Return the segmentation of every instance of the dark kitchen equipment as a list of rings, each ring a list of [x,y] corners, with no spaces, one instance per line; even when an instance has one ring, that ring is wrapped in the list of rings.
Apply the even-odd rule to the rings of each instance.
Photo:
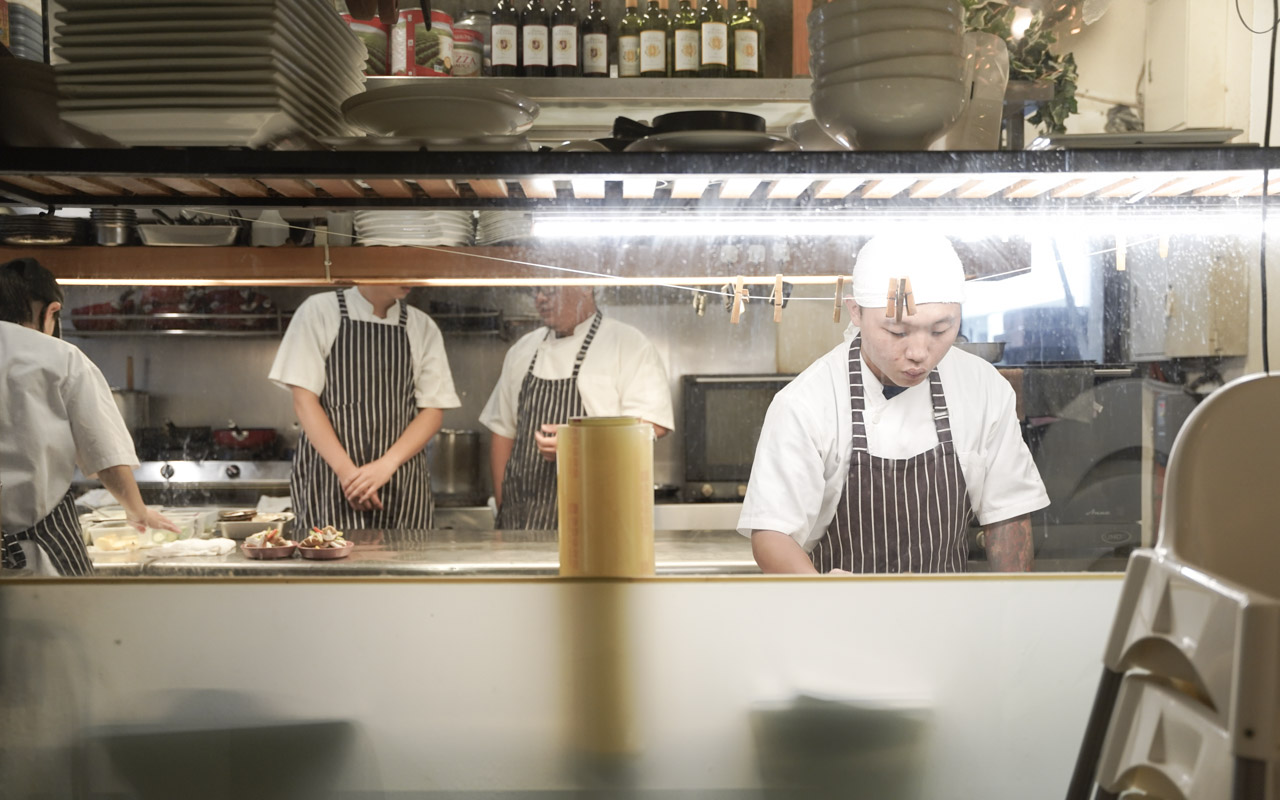
[[[432,439],[430,459],[431,486],[437,501],[443,505],[465,505],[483,502],[485,494],[481,480],[480,449],[480,434],[474,430],[443,429]]]
[[[675,112],[659,115],[648,125],[621,115],[614,120],[613,137],[621,139],[637,139],[656,134],[705,130],[766,132],[766,120],[757,115],[740,112],[705,110]]]
[[[796,376],[775,374],[739,375],[685,375],[681,382],[683,418],[685,466],[685,499],[696,501],[738,501],[744,495],[764,417],[775,394]]]

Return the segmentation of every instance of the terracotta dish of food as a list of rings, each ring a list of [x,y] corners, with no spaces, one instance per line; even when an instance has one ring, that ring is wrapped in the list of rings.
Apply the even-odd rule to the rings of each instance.
[[[322,529],[313,527],[311,533],[299,545],[299,550],[304,558],[320,560],[338,559],[346,557],[354,547],[354,543],[344,538],[343,533],[330,525]]]
[[[283,537],[278,528],[274,528],[252,534],[246,538],[241,548],[246,557],[257,559],[281,559],[291,557],[297,549],[297,544]]]

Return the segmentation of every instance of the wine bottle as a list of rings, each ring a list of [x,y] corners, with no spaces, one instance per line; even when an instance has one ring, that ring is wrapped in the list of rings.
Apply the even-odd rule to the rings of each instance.
[[[717,0],[704,0],[698,14],[700,41],[700,59],[698,73],[699,77],[725,77],[728,72],[728,15],[724,6]]]
[[[692,7],[689,0],[680,0],[673,23],[673,51],[674,68],[672,74],[676,77],[698,77],[700,62],[700,33],[698,13]]]
[[[542,0],[529,0],[521,18],[521,41],[520,54],[521,74],[526,77],[543,77],[550,73],[550,16]]]
[[[491,75],[501,77],[513,77],[519,75],[519,44],[520,14],[512,0],[499,0],[490,14],[491,27],[490,32]]]
[[[642,20],[638,12],[638,0],[626,0],[625,13],[618,26],[617,49],[618,77],[638,77],[641,73],[641,38]]]
[[[640,72],[643,77],[668,77],[671,73],[671,56],[672,22],[667,12],[667,0],[647,0],[647,6],[641,22],[640,41],[641,39]]]
[[[580,26],[581,58],[582,76],[587,77],[609,77],[610,30],[602,5],[603,0],[590,0],[589,9]]]
[[[730,52],[731,60],[730,71],[731,77],[761,77],[764,72],[764,25],[756,10],[756,0],[737,0],[737,7],[729,24]]]
[[[580,49],[579,16],[573,4],[573,0],[559,0],[551,15],[551,74],[558,77],[575,77],[580,75]]]

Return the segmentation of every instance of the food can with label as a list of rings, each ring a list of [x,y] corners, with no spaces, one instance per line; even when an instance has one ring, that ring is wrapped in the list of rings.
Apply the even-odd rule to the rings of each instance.
[[[483,75],[483,54],[482,35],[480,31],[469,29],[454,29],[453,66],[452,75],[456,77],[477,77]]]
[[[473,30],[480,34],[480,41],[482,48],[482,68],[480,74],[487,75],[491,74],[491,17],[488,12],[476,9],[469,9],[454,23],[455,49],[458,47],[459,30]],[[458,75],[456,62],[457,58],[455,53],[455,67],[454,74]]]
[[[390,28],[376,18],[368,20],[359,20],[348,14],[341,14],[342,18],[366,47],[367,55],[363,70],[366,76],[384,76],[390,74]]]
[[[392,75],[448,76],[452,73],[453,53],[452,17],[444,12],[432,10],[430,28],[425,23],[421,9],[405,9],[400,11],[399,20],[392,33],[391,39]]]

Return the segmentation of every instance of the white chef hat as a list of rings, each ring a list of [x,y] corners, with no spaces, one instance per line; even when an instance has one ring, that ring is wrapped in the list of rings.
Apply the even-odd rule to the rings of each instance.
[[[885,308],[888,304],[888,289],[891,279],[909,278],[915,303],[964,303],[965,279],[963,266],[949,240],[944,236],[920,230],[897,232],[877,235],[867,242],[857,254],[852,274],[853,299],[859,306],[867,308]]]

